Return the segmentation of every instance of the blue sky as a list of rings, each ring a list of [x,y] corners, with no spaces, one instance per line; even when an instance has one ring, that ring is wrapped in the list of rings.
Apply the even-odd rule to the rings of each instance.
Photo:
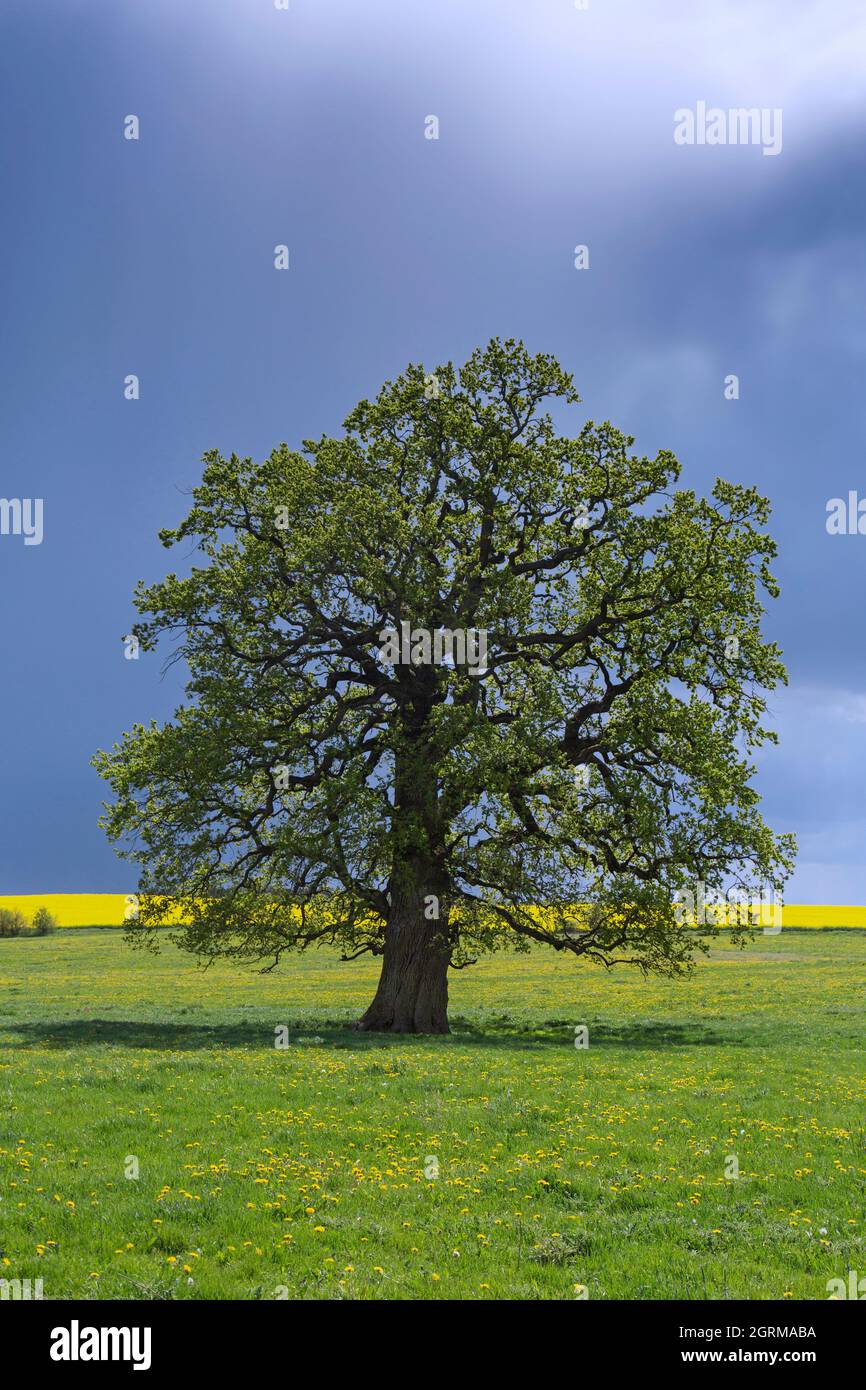
[[[758,781],[771,825],[798,833],[801,858],[788,900],[866,904],[866,645],[863,619],[866,536],[828,536],[826,501],[866,487],[866,243],[863,239],[866,12],[860,0],[734,0],[714,7],[687,0],[510,0],[291,0],[288,13],[266,0],[5,0],[0,20],[2,321],[0,340],[0,496],[44,499],[44,543],[0,535],[3,655],[0,892],[128,890],[135,883],[96,828],[102,791],[88,758],[135,722],[168,717],[181,694],[177,671],[162,677],[159,658],[123,659],[135,580],[159,578],[169,561],[155,534],[181,517],[205,448],[262,456],[277,444],[336,430],[350,407],[411,361],[459,360],[492,335],[522,337],[531,350],[553,352],[572,373],[584,400],[574,420],[609,418],[635,436],[641,452],[673,448],[688,484],[704,491],[717,474],[757,485],[773,499],[782,593],[767,626],[784,648],[792,685],[772,701],[782,747],[762,755]],[[772,157],[753,145],[676,146],[673,112],[698,104],[782,110],[783,149]],[[290,271],[273,270],[275,244],[290,246]],[[123,399],[126,374],[140,376],[141,400]],[[590,247],[590,270],[573,269],[574,245]],[[140,117],[140,140],[122,138],[126,115]],[[739,375],[740,399],[724,399],[724,377]],[[439,140],[424,139],[426,116],[439,117]]]

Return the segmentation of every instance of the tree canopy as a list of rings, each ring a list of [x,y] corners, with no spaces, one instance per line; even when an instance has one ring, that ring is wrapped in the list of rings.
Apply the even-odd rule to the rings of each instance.
[[[767,502],[754,488],[718,480],[707,499],[677,485],[681,469],[671,453],[637,456],[631,439],[606,421],[563,435],[550,415],[580,403],[571,378],[552,357],[494,339],[459,368],[413,366],[351,411],[339,436],[279,445],[263,462],[210,450],[186,520],[160,534],[166,547],[193,542],[191,570],[136,589],[137,636],[145,652],[167,639],[188,672],[186,701],[168,724],[136,727],[94,762],[115,793],[103,820],[109,835],[140,868],[140,911],[131,935],[147,939],[172,903],[180,943],[205,957],[228,955],[270,963],[292,948],[335,941],[347,956],[384,955],[382,981],[361,1026],[397,1031],[447,1031],[447,971],[501,946],[539,943],[609,964],[626,960],[666,974],[685,971],[701,938],[678,921],[677,895],[696,888],[754,894],[790,873],[794,843],[765,826],[752,780],[754,751],[776,736],[765,727],[766,693],[786,678],[779,649],[762,637],[763,598],[776,595]],[[475,636],[475,649],[431,658],[432,638],[444,631]],[[390,638],[409,633],[410,658]]]

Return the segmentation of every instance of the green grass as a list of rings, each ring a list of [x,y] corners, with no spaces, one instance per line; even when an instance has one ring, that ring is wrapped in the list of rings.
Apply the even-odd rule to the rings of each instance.
[[[591,1298],[827,1298],[827,1279],[866,1269],[866,932],[782,932],[737,951],[722,939],[690,981],[647,981],[625,968],[610,973],[545,953],[494,958],[452,979],[452,1037],[387,1039],[348,1030],[371,996],[377,966],[320,953],[286,963],[269,975],[224,963],[206,972],[169,946],[154,960],[127,947],[118,931],[83,931],[0,945],[0,1277],[43,1279],[44,1297],[147,1298],[310,1298],[570,1298],[584,1284]],[[588,1051],[574,1049],[574,1027],[585,1022],[591,1031]],[[290,1047],[274,1048],[276,1026],[288,1026]],[[728,1155],[738,1158],[739,1180],[724,1176]],[[139,1177],[124,1176],[134,1155]]]

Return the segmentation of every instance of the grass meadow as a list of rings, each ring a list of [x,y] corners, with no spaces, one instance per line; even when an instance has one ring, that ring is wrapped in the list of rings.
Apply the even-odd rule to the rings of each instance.
[[[826,1299],[828,1280],[866,1269],[866,932],[789,930],[734,949],[723,932],[689,980],[670,982],[536,953],[493,957],[451,978],[451,1037],[387,1039],[349,1030],[373,992],[378,965],[321,952],[288,960],[269,975],[224,962],[204,971],[169,944],[156,959],[127,947],[120,931],[79,929],[41,938],[0,940],[0,1277],[42,1279],[45,1299],[356,1299]],[[589,1048],[574,1048],[575,1026],[588,1026]]]

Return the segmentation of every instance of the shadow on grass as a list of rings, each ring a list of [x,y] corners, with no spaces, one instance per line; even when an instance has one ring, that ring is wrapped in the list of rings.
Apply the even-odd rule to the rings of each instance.
[[[288,1051],[320,1046],[358,1051],[410,1049],[414,1047],[460,1048],[468,1046],[526,1050],[574,1047],[574,1020],[551,1019],[537,1024],[495,1015],[477,1021],[458,1016],[451,1019],[452,1033],[446,1036],[400,1035],[357,1032],[346,1022],[313,1018],[278,1020],[272,1015],[257,1022],[178,1023],[169,1020],[125,1021],[107,1019],[7,1022],[2,1031],[17,1036],[17,1046],[51,1048],[102,1045],[169,1051],[239,1048],[259,1050],[275,1048],[275,1027],[288,1029]],[[741,1032],[727,1034],[710,1030],[699,1023],[641,1020],[616,1025],[596,1023],[587,1018],[591,1048],[610,1047],[656,1050],[660,1048],[749,1044]]]

